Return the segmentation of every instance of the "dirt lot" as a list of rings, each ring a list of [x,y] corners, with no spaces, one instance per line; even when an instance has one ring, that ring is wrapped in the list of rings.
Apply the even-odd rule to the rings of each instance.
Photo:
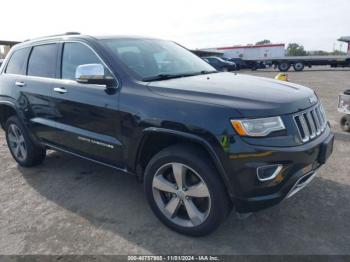
[[[325,107],[336,137],[334,152],[328,163],[309,186],[296,195],[277,206],[255,214],[244,220],[239,220],[234,213],[214,234],[203,238],[189,238],[170,231],[157,220],[148,207],[144,197],[142,185],[138,184],[134,178],[119,174],[113,170],[59,153],[51,152],[42,166],[31,169],[20,168],[11,158],[4,139],[4,132],[0,132],[0,254],[204,254],[350,254],[350,134],[341,132],[338,123],[341,115],[336,112],[337,95],[343,90],[350,87],[350,71],[342,70],[316,70],[297,73],[292,71],[289,75],[291,81],[309,86],[317,91]],[[260,71],[253,74],[266,77],[275,77],[276,72]],[[246,70],[247,75],[253,73]]]

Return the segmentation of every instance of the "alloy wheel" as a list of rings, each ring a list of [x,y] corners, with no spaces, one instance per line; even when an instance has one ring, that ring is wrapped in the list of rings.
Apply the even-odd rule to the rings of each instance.
[[[184,164],[174,162],[166,164],[159,168],[154,177],[152,182],[153,194],[154,199],[159,209],[169,220],[178,225],[185,227],[194,227],[203,223],[207,218],[210,212],[211,198],[207,185],[198,173],[191,168]]]
[[[19,128],[15,124],[11,124],[8,129],[8,136],[9,146],[11,151],[16,158],[20,161],[24,161],[27,157],[27,148],[24,137],[22,133]]]

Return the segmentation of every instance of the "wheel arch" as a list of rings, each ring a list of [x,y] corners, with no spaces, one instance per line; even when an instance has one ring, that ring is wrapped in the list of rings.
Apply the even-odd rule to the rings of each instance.
[[[2,129],[6,128],[5,127],[6,120],[11,116],[16,115],[18,116],[18,112],[17,111],[14,103],[7,101],[0,101],[0,124]]]
[[[161,128],[146,128],[143,132],[143,136],[139,145],[135,161],[136,173],[138,177],[142,180],[143,178],[145,168],[151,158],[157,153],[168,146],[173,145],[179,143],[184,143],[195,146],[200,148],[209,156],[218,172],[222,181],[224,184],[231,199],[234,197],[232,186],[231,186],[225,170],[221,162],[219,157],[212,146],[204,139],[198,136],[184,132],[173,130]],[[150,145],[154,146],[153,141],[159,141],[159,144],[153,148],[152,146],[146,153],[146,149]]]
[[[15,103],[14,103],[10,101],[0,101],[0,126],[4,131],[5,129],[5,125],[8,118],[12,116],[17,116],[18,118],[22,123],[24,127],[28,132],[30,136],[30,137],[36,145],[42,146],[39,141],[38,138],[33,135],[30,131],[27,125],[27,123],[24,115],[22,111],[19,110]]]

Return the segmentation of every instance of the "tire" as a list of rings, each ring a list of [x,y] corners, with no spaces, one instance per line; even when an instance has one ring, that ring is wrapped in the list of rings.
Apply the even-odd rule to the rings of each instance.
[[[223,72],[228,72],[229,71],[227,67],[222,67],[221,70]]]
[[[290,64],[287,62],[282,62],[278,64],[278,67],[279,71],[283,72],[287,72],[290,68]]]
[[[342,117],[340,121],[340,125],[342,130],[346,132],[350,132],[350,115],[346,115]]]
[[[175,231],[186,235],[195,236],[203,236],[208,234],[215,230],[227,216],[232,208],[232,204],[217,171],[213,166],[210,159],[198,149],[184,145],[175,145],[167,148],[156,154],[150,161],[145,171],[145,177],[144,184],[146,196],[149,204],[156,216],[167,226]],[[183,173],[185,178],[183,183],[177,183],[180,181],[175,179],[174,173],[178,174]],[[174,189],[178,185],[178,190]],[[184,177],[179,175],[175,177]],[[179,172],[183,170],[186,172]]]
[[[5,126],[6,140],[11,154],[16,161],[20,166],[26,167],[30,167],[35,166],[41,164],[44,160],[46,155],[46,151],[45,149],[34,144],[29,135],[27,131],[24,127],[20,121],[16,116],[11,116],[6,122]]]
[[[298,72],[303,71],[304,67],[304,64],[301,62],[296,62],[293,66],[294,70]]]

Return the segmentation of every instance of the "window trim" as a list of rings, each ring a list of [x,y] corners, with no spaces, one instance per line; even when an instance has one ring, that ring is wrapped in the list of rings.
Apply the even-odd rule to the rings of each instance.
[[[59,46],[59,52],[60,57],[58,57],[57,61],[59,64],[58,69],[59,67],[59,73],[57,78],[55,79],[62,81],[72,81],[77,83],[77,81],[70,79],[63,79],[62,76],[63,56],[64,48],[64,44],[67,43],[76,43],[84,45],[92,51],[107,69],[109,70],[113,77],[116,82],[116,84],[115,88],[118,89],[120,85],[120,82],[118,78],[111,69],[105,62],[97,52],[88,44],[82,41],[76,40],[62,40],[58,42],[62,45]]]
[[[26,72],[25,76],[30,77],[48,79],[57,79],[57,56],[59,49],[59,43],[60,42],[56,41],[44,42],[36,43],[30,46],[31,49],[28,56],[26,64]],[[45,46],[43,45],[57,45],[56,53],[54,57],[55,57],[54,69],[55,71],[54,77],[36,76],[32,75],[28,75],[29,64],[30,58],[35,47],[41,46]]]

